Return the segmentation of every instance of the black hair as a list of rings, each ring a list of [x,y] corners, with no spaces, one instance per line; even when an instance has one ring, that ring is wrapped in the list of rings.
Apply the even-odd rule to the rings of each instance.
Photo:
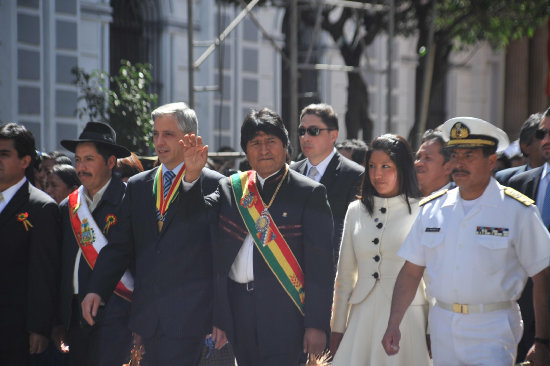
[[[30,163],[25,170],[25,175],[30,182],[34,184],[34,164],[37,154],[34,137],[31,131],[29,131],[26,127],[13,123],[8,123],[0,126],[0,140],[12,140],[16,151],[20,159],[28,155],[31,159]]]
[[[29,155],[33,161],[36,158],[35,141],[34,137],[30,131],[23,126],[19,125],[15,123],[8,123],[0,126],[0,139],[7,140],[13,140],[14,144],[14,147],[18,154],[19,159],[25,156]]]
[[[74,186],[79,187],[81,183],[76,173],[75,169],[72,165],[64,164],[57,164],[53,166],[51,173],[57,175],[63,182],[66,186],[70,188]]]
[[[440,144],[440,148],[439,152],[444,158],[444,163],[447,163],[450,159],[450,151],[445,148],[446,142],[444,136],[442,132],[438,130],[429,129],[422,135],[421,144],[430,141],[436,141]]]
[[[55,165],[72,165],[72,161],[71,160],[68,156],[64,155],[60,155],[56,157],[55,158]]]
[[[374,203],[374,196],[380,196],[371,182],[369,174],[368,167],[373,151],[381,151],[387,154],[396,166],[399,188],[399,194],[404,196],[408,206],[409,213],[412,213],[409,198],[418,198],[422,196],[417,181],[414,165],[413,154],[410,145],[403,137],[391,134],[385,134],[373,140],[366,154],[365,165],[365,173],[362,179],[360,200],[366,208],[370,215],[373,215]]]
[[[267,108],[264,108],[259,111],[251,110],[246,116],[241,127],[241,142],[240,142],[242,150],[246,153],[246,144],[261,132],[278,137],[282,142],[284,147],[287,147],[289,142],[288,133],[279,114]]]

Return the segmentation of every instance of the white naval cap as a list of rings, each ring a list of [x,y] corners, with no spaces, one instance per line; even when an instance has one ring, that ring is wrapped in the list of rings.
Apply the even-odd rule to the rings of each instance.
[[[456,117],[448,120],[438,128],[443,132],[447,141],[447,147],[472,148],[491,146],[497,146],[496,152],[500,152],[507,148],[509,144],[509,140],[507,135],[503,130],[484,120],[472,117]]]

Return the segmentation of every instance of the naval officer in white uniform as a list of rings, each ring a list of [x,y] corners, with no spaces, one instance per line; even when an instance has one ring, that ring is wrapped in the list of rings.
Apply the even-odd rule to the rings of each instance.
[[[442,125],[442,130],[450,137],[446,147],[451,150],[452,176],[458,188],[441,191],[421,201],[421,211],[399,253],[406,261],[399,275],[394,289],[390,319],[382,342],[387,354],[398,353],[400,339],[399,324],[414,295],[425,269],[429,285],[427,293],[437,301],[429,315],[433,361],[435,366],[474,365],[513,365],[522,331],[521,315],[516,302],[529,276],[534,282],[533,300],[535,306],[536,328],[535,343],[531,351],[537,366],[550,364],[548,348],[548,267],[550,260],[550,237],[532,200],[513,189],[502,186],[490,176],[496,161],[496,153],[508,145],[507,134],[491,124],[477,118],[460,117],[449,120]]]

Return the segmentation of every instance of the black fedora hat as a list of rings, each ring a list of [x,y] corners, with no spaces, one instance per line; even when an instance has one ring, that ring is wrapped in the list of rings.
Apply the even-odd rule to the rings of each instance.
[[[113,128],[107,124],[100,122],[88,122],[77,140],[63,140],[59,143],[66,149],[74,153],[76,149],[77,144],[84,142],[93,142],[101,144],[108,147],[117,158],[123,158],[128,156],[131,154],[128,149],[120,145],[116,144],[116,134]]]

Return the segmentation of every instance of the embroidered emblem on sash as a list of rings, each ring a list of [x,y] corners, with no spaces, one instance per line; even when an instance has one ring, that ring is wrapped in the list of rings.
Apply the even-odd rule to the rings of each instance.
[[[83,219],[82,221],[81,238],[81,242],[83,246],[85,246],[92,245],[95,240],[95,234],[93,229],[90,225],[87,219]]]

